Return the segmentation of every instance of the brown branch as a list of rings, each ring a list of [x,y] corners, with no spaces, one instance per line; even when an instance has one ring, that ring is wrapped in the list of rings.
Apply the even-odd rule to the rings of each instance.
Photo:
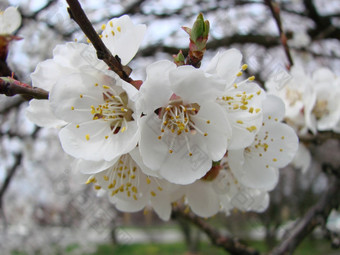
[[[293,252],[302,241],[308,235],[318,226],[323,224],[327,220],[328,216],[333,208],[339,207],[340,203],[340,199],[339,195],[340,189],[340,179],[333,176],[329,178],[329,182],[328,189],[324,193],[316,204],[311,208],[307,212],[301,219],[297,221],[291,229],[287,231],[285,235],[282,239],[283,241],[270,252],[269,255],[281,255],[292,254]]]
[[[284,48],[285,53],[288,59],[289,63],[288,69],[290,69],[290,68],[294,63],[288,46],[286,34],[284,33],[280,16],[280,9],[278,5],[278,4],[271,0],[265,0],[266,3],[269,7],[273,17],[276,23],[279,30],[280,35],[280,39],[282,44]]]
[[[130,83],[133,80],[129,76],[132,70],[127,66],[123,66],[120,62],[119,58],[116,55],[115,58],[105,45],[93,27],[91,23],[87,17],[80,4],[78,0],[66,0],[69,6],[68,10],[71,17],[78,25],[92,43],[97,52],[97,57],[105,62],[111,70],[118,74],[120,78]]]
[[[29,96],[30,100],[31,98],[40,99],[48,99],[48,97],[49,93],[46,91],[40,88],[33,88],[30,86],[24,83],[22,83],[12,78],[4,77],[0,77],[0,94],[3,94],[7,96],[12,96],[20,94],[21,95]]]
[[[177,217],[182,218],[190,222],[196,226],[205,233],[210,239],[213,244],[224,249],[224,250],[229,252],[234,255],[257,255],[260,253],[253,248],[247,246],[243,244],[234,238],[230,238],[222,235],[205,221],[191,212],[185,212],[182,207],[177,206],[172,209],[172,216],[176,218]]]
[[[22,158],[22,154],[21,153],[15,155],[15,161],[13,165],[9,170],[7,175],[2,186],[0,190],[0,209],[3,210],[3,198],[6,192],[13,177],[18,168],[21,163]]]
[[[302,142],[311,143],[320,144],[325,141],[329,139],[336,139],[340,140],[340,134],[330,131],[320,131],[315,135],[310,134],[299,136],[299,140]]]

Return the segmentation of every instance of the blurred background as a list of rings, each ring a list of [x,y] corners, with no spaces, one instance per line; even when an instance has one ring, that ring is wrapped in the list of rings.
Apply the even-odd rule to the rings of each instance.
[[[71,172],[70,165],[71,160],[62,152],[56,130],[38,128],[26,119],[24,113],[28,103],[24,98],[17,96],[8,98],[0,94],[0,254],[226,254],[223,250],[211,246],[205,234],[182,219],[174,219],[169,222],[162,222],[151,210],[130,214],[119,212],[108,201],[106,196],[98,197],[92,187],[80,184]],[[127,14],[131,16],[134,22],[146,24],[148,29],[140,51],[130,65],[133,70],[132,79],[145,79],[145,66],[159,59],[169,59],[181,49],[187,52],[189,38],[180,26],[191,26],[200,11],[210,22],[211,32],[203,65],[211,59],[218,51],[235,47],[243,53],[243,62],[248,64],[247,75],[254,75],[261,86],[272,76],[289,77],[286,67],[288,62],[279,38],[278,29],[270,11],[263,1],[249,0],[134,0],[102,0],[92,1],[82,0],[81,4],[98,32],[101,26],[112,18]],[[338,139],[310,139],[304,143],[311,152],[311,165],[303,171],[292,166],[282,169],[279,185],[270,193],[271,201],[268,210],[262,214],[233,211],[229,216],[221,214],[208,220],[214,226],[222,232],[239,238],[263,251],[272,248],[291,224],[305,213],[328,187],[327,176],[323,171],[330,165],[336,168],[340,166]],[[279,3],[283,28],[286,33],[294,62],[302,65],[309,73],[322,66],[330,69],[340,77],[340,5],[338,0],[280,0]],[[68,17],[66,1],[29,0],[13,1],[0,0],[0,9],[4,10],[8,5],[17,6],[23,17],[22,25],[16,34],[24,39],[10,44],[8,64],[20,81],[30,83],[30,76],[39,62],[52,57],[52,51],[56,45],[75,40],[86,43],[86,38],[75,23]],[[340,233],[340,213],[334,210],[325,224],[311,235],[294,254],[339,254],[339,250],[332,250],[332,237]]]

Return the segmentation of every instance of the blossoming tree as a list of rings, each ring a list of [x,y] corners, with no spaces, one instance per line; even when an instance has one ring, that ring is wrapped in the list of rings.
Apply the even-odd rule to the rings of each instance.
[[[303,142],[325,136],[337,137],[340,129],[340,104],[337,99],[340,92],[340,78],[329,69],[320,68],[311,75],[304,72],[298,64],[293,64],[293,60],[281,22],[280,9],[274,1],[265,1],[279,29],[280,39],[289,63],[287,70],[290,80],[283,82],[274,75],[262,84],[251,75],[239,49],[233,48],[218,51],[206,62],[204,56],[209,48],[208,39],[214,27],[199,13],[192,27],[182,27],[189,38],[188,51],[177,50],[171,59],[160,59],[145,66],[145,80],[133,79],[133,70],[129,66],[140,49],[147,30],[146,25],[136,23],[127,15],[118,16],[103,23],[99,34],[93,27],[78,1],[67,0],[69,15],[79,26],[87,38],[87,42],[68,42],[57,45],[54,49],[52,58],[40,62],[30,76],[32,85],[20,81],[6,70],[0,80],[0,92],[8,96],[22,94],[30,101],[24,116],[39,127],[57,129],[62,150],[71,158],[71,174],[78,182],[93,187],[95,193],[107,196],[107,203],[113,204],[118,211],[135,212],[145,209],[152,209],[164,222],[175,216],[191,221],[205,232],[214,244],[233,254],[259,254],[256,250],[241,243],[231,237],[223,236],[199,217],[208,218],[220,213],[228,215],[237,210],[260,213],[266,211],[270,201],[270,193],[279,183],[280,169],[291,163],[304,170],[308,170],[310,155]],[[326,218],[331,210],[340,206],[335,194],[339,191],[339,173],[335,167],[327,165],[331,176],[328,188],[318,203],[301,218],[277,247],[270,254],[285,254],[293,251],[305,236],[319,224],[319,214]],[[19,37],[11,35],[20,25],[21,17],[15,8],[10,7],[1,14],[0,35],[0,51],[4,65],[9,70],[6,61],[9,43]],[[246,193],[246,200],[234,199]],[[313,10],[310,1],[305,1],[305,5]],[[2,190],[4,194],[7,185],[5,180]]]

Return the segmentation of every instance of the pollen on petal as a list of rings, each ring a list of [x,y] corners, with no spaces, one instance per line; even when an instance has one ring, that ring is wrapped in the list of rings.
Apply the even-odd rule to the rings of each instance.
[[[90,139],[90,135],[88,133],[85,137],[88,142]]]

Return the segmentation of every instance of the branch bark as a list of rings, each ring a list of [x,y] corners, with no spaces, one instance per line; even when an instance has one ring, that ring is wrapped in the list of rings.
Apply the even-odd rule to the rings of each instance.
[[[213,244],[224,249],[224,250],[229,252],[234,255],[259,255],[260,253],[256,250],[243,244],[234,238],[223,236],[214,228],[205,221],[199,217],[190,212],[187,213],[183,208],[177,206],[172,209],[172,216],[176,218],[177,217],[182,218],[190,222],[196,226],[204,232],[210,239]]]
[[[293,252],[302,241],[308,235],[318,226],[323,224],[327,220],[328,216],[333,208],[339,207],[340,203],[340,199],[339,195],[340,189],[340,180],[334,176],[330,176],[329,181],[328,189],[324,193],[316,204],[311,208],[307,212],[301,219],[297,221],[291,229],[287,231],[280,244],[269,253],[269,255],[285,255],[292,254]]]
[[[280,35],[280,39],[282,44],[284,48],[285,53],[289,62],[288,70],[294,64],[288,45],[287,41],[287,37],[283,30],[282,25],[280,14],[280,9],[278,5],[278,4],[271,0],[265,0],[266,3],[269,7],[273,17],[277,25]]]
[[[0,94],[3,94],[7,96],[12,96],[20,94],[21,95],[29,96],[29,99],[33,98],[38,99],[48,99],[48,97],[49,93],[46,91],[40,88],[34,88],[29,85],[16,80],[12,78],[4,77],[0,77]]]
[[[127,66],[123,66],[120,62],[119,56],[113,56],[112,54],[102,41],[90,22],[82,8],[78,0],[66,0],[69,6],[68,10],[71,17],[78,25],[92,43],[97,52],[97,57],[105,62],[111,70],[118,74],[120,77],[122,79],[129,83],[133,81],[129,76],[132,70]]]

